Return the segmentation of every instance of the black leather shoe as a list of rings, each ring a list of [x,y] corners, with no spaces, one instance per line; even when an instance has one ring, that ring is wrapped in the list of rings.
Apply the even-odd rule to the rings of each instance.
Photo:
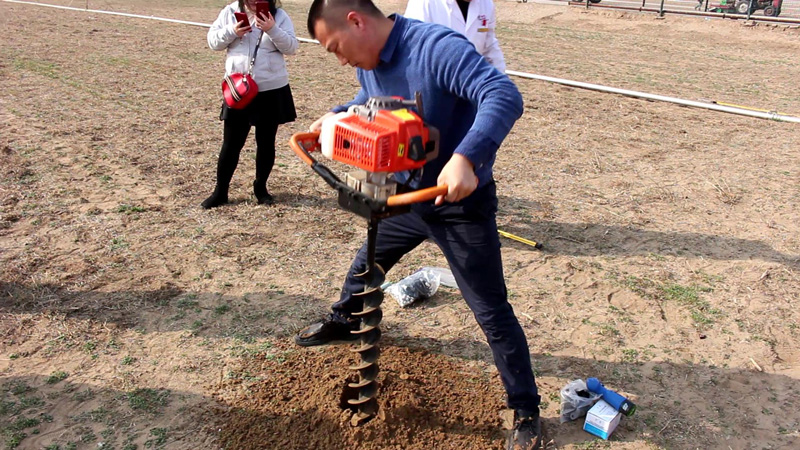
[[[542,435],[540,419],[538,415],[527,417],[522,417],[515,413],[514,427],[507,443],[507,450],[538,450],[542,448]]]
[[[345,322],[338,320],[331,314],[321,320],[301,330],[295,337],[295,344],[306,347],[332,344],[340,342],[351,342],[357,340],[359,336],[350,332],[358,329],[359,325],[358,321]]]

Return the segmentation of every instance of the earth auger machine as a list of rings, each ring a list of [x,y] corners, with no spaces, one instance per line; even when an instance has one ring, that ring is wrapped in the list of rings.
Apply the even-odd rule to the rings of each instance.
[[[358,371],[358,381],[346,385],[351,389],[358,391],[358,397],[346,399],[355,412],[351,420],[352,425],[357,426],[367,422],[378,414],[377,392],[378,360],[380,353],[378,345],[381,335],[379,326],[383,316],[381,306],[384,296],[381,286],[385,280],[385,271],[375,260],[376,244],[379,222],[383,219],[410,211],[410,204],[431,200],[447,193],[447,185],[412,191],[408,190],[408,182],[423,169],[424,164],[438,156],[439,131],[423,122],[422,98],[417,92],[413,101],[395,97],[372,97],[363,105],[356,105],[325,120],[319,132],[295,133],[290,140],[290,146],[301,159],[328,184],[338,191],[338,203],[340,207],[367,219],[366,271],[355,275],[364,280],[365,289],[355,295],[363,301],[362,311],[353,314],[361,321],[359,329],[351,332],[359,336],[358,345],[353,351],[359,354],[361,362],[349,368]],[[344,182],[310,154],[317,150],[330,159],[359,168],[346,174]],[[399,171],[407,175],[404,182],[399,181]]]

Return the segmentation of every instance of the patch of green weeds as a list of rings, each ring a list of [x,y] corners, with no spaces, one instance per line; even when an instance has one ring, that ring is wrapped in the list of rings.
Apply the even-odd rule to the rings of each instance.
[[[147,388],[140,388],[126,394],[129,406],[133,409],[150,413],[156,413],[163,407],[169,403],[170,391],[168,390],[159,390]]]
[[[81,403],[93,399],[96,395],[94,391],[90,389],[86,389],[88,390],[76,392],[73,396],[73,399]]]
[[[130,365],[134,363],[137,359],[128,355],[128,356],[123,357],[120,363],[122,365]]]
[[[97,347],[97,343],[94,341],[88,341],[86,342],[85,342],[83,346],[82,345],[83,350],[90,354],[94,352],[95,351]]]
[[[603,336],[610,337],[616,337],[620,336],[620,332],[617,328],[610,324],[604,324],[599,326],[599,334]]]
[[[111,250],[116,250],[128,247],[130,245],[121,237],[116,237],[111,239]]]
[[[623,356],[621,361],[626,362],[633,363],[638,362],[639,356],[639,351],[635,349],[623,349],[622,352]]]
[[[618,282],[643,298],[653,298],[652,291],[656,284],[651,280],[629,275]]]
[[[29,386],[24,382],[19,380],[16,380],[9,383],[3,384],[3,391],[19,396],[31,392],[35,392],[35,390]]]
[[[214,314],[217,315],[222,315],[226,313],[231,310],[230,306],[226,304],[222,304],[224,305],[217,306],[214,310]]]
[[[46,379],[46,383],[49,384],[55,384],[67,378],[68,377],[68,373],[63,371],[55,371]]]
[[[608,441],[596,440],[591,441],[578,443],[574,444],[574,448],[577,450],[594,450],[601,449],[610,448],[610,444]]]
[[[41,420],[37,418],[27,418],[21,417],[16,420],[10,427],[12,430],[19,431],[37,426],[41,423]]]
[[[78,430],[80,442],[87,444],[97,441],[97,437],[91,428],[87,427],[80,427]]]
[[[288,352],[283,352],[276,354],[266,354],[265,356],[265,360],[273,362],[282,363],[286,361],[286,357],[290,352],[286,351]]]
[[[31,72],[52,79],[58,79],[60,70],[59,66],[54,63],[41,60],[42,59],[27,59],[15,58],[13,64],[17,70],[22,71]]]
[[[3,435],[5,442],[6,448],[10,449],[14,449],[18,447],[21,443],[27,436],[25,433],[17,432],[9,430],[3,430]]]
[[[549,402],[546,400],[541,400],[540,403],[540,407],[542,410],[546,410],[549,406]]]
[[[200,303],[196,299],[197,296],[194,294],[190,294],[180,299],[176,303],[176,307],[182,310],[186,310],[191,309],[197,312],[202,312],[198,305]]]
[[[196,332],[203,328],[204,324],[204,322],[203,321],[198,319],[199,320],[195,320],[190,326],[190,329],[194,332]]]
[[[9,425],[1,429],[0,432],[2,434],[6,448],[11,449],[17,448],[28,435],[22,430],[24,430],[38,426],[41,422],[41,420],[37,418],[29,418],[21,417]],[[31,434],[39,434],[39,429],[32,429]]]
[[[120,204],[116,210],[116,212],[125,214],[130,215],[130,214],[146,212],[146,208],[139,206],[132,205],[126,204]]]
[[[43,406],[45,402],[42,398],[38,397],[34,397],[22,396],[19,403],[21,410],[25,410],[25,409]]]
[[[161,447],[166,444],[167,440],[167,428],[152,428],[150,431],[150,435],[155,437],[153,439],[149,439],[144,443],[145,448],[157,448]]]
[[[662,285],[661,290],[666,300],[672,300],[689,308],[692,319],[696,324],[703,326],[711,325],[715,322],[715,318],[723,314],[721,311],[713,307],[706,301],[700,298],[700,293],[712,292],[712,288],[703,286],[691,285],[693,286],[684,286],[677,284]]]
[[[133,443],[134,440],[138,438],[138,433],[133,433],[135,434],[128,435],[123,442],[123,445],[122,450],[137,450],[138,448],[137,444]]]
[[[668,284],[660,287],[661,290],[667,300],[673,300],[684,304],[691,305],[696,304],[699,300],[699,292],[709,292],[711,288],[701,288],[697,286],[684,286],[677,284]]]
[[[103,407],[100,407],[93,410],[83,412],[75,416],[71,417],[72,421],[84,423],[86,422],[101,423],[106,423],[111,417],[111,411],[110,411]]]

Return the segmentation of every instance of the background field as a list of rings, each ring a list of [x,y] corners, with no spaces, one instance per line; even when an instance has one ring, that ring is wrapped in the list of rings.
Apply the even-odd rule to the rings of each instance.
[[[362,221],[336,208],[333,192],[282,144],[270,183],[276,206],[257,206],[249,188],[254,172],[252,141],[245,150],[231,190],[232,205],[205,212],[198,204],[211,192],[222,126],[218,120],[223,54],[207,49],[203,27],[0,3],[2,95],[0,99],[0,427],[5,448],[334,449],[502,449],[504,396],[484,338],[458,292],[447,288],[419,306],[402,310],[388,297],[385,305],[381,400],[385,416],[354,430],[338,402],[353,356],[344,348],[302,350],[292,345],[291,334],[327,310],[367,229]],[[791,448],[800,439],[800,312],[799,126],[515,79],[526,101],[525,113],[499,151],[497,166],[501,229],[545,244],[542,252],[509,240],[503,250],[510,299],[527,335],[541,392],[549,448],[723,448]],[[677,17],[655,20],[653,16],[528,3],[498,2],[499,34],[510,69],[696,100],[715,100],[800,116],[800,31],[791,28]],[[300,118],[279,130],[279,143],[357,91],[353,73],[315,45],[303,44],[288,66]],[[559,390],[572,379],[594,376],[639,404],[636,416],[624,419],[609,443],[594,439],[574,423],[559,424]],[[93,1],[89,7],[210,23],[224,3],[216,1]],[[446,266],[435,246],[425,243],[388,275],[395,281],[423,266]],[[302,37],[309,1],[284,3]],[[380,1],[384,12],[403,11],[405,2]],[[82,8],[86,3],[52,2]]]

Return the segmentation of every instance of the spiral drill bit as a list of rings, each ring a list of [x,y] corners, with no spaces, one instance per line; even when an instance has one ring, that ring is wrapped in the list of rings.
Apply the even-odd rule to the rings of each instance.
[[[378,219],[370,219],[369,223],[367,243],[367,259],[365,272],[355,275],[364,280],[365,286],[363,292],[353,294],[363,301],[362,311],[353,314],[361,320],[360,328],[351,332],[360,336],[360,345],[351,351],[359,354],[361,358],[361,363],[350,367],[351,370],[357,370],[359,374],[358,382],[348,384],[349,387],[358,389],[358,398],[348,400],[349,404],[357,407],[357,411],[351,419],[351,424],[355,426],[362,424],[374,417],[378,412],[378,404],[375,398],[378,388],[378,384],[376,380],[379,370],[377,362],[380,353],[378,345],[381,335],[379,326],[383,315],[380,306],[384,298],[384,293],[380,287],[385,279],[385,271],[375,261],[375,250],[377,235]]]

